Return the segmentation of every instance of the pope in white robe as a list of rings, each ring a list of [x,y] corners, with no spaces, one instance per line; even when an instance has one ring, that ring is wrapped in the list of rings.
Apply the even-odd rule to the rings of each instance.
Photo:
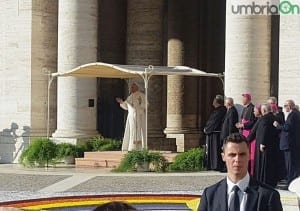
[[[116,98],[116,100],[124,110],[128,110],[128,114],[126,124],[123,140],[122,147],[122,151],[140,150],[146,147],[145,144],[145,131],[146,133],[145,124],[145,110],[146,102],[144,93],[140,92],[137,84],[132,82],[131,89],[131,93],[124,102],[121,98]]]

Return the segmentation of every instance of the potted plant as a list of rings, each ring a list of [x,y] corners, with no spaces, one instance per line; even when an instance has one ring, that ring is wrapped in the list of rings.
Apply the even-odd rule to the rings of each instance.
[[[142,172],[154,170],[152,171],[165,171],[167,166],[167,162],[166,160],[160,153],[156,152],[151,152],[146,149],[142,149],[144,150],[136,150],[128,152],[122,160],[119,166],[115,171],[120,172],[137,171]]]
[[[46,138],[36,138],[38,139],[34,139],[27,149],[23,151],[23,152],[20,157],[20,163],[21,163],[25,166],[38,166],[42,167],[44,166],[48,167],[50,163],[51,164],[55,164],[56,152],[56,144],[50,140]]]
[[[79,156],[77,155],[79,154],[77,149],[76,146],[70,143],[61,143],[56,145],[56,151],[57,155],[56,156],[58,160],[64,160],[64,163],[67,164],[74,164],[75,162],[75,157]]]

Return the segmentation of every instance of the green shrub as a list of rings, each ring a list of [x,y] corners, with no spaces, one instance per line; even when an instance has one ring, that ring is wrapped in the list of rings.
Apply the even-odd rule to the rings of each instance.
[[[49,166],[49,164],[54,164],[59,161],[66,157],[70,156],[79,157],[83,157],[85,151],[112,151],[121,150],[122,142],[118,140],[108,139],[100,136],[92,139],[84,143],[80,143],[75,145],[68,143],[64,143],[56,144],[49,139],[45,138],[40,138],[34,139],[27,149],[23,151],[20,157],[19,162],[25,166],[31,166],[29,167],[38,166]]]
[[[142,165],[145,162],[149,163],[150,165],[151,170],[156,171],[165,171],[167,168],[167,161],[160,153],[156,152],[149,152],[148,150],[144,149],[142,150],[136,150],[128,152],[122,160],[120,164],[117,168],[112,171],[117,172],[129,172],[136,171],[138,165]]]
[[[84,157],[84,152],[88,151],[92,151],[90,150],[89,150],[86,143],[79,143],[76,145],[77,157]]]
[[[181,153],[176,156],[174,161],[169,167],[170,170],[173,171],[199,171],[203,170],[204,150],[203,148],[195,148],[185,152]]]
[[[69,143],[61,143],[56,145],[56,158],[58,159],[62,159],[69,156],[78,157],[79,153],[77,149],[76,150],[76,145]]]
[[[55,163],[56,153],[56,144],[50,140],[46,138],[36,138],[38,139],[34,139],[27,149],[23,151],[23,152],[20,157],[20,163],[21,163],[25,166],[32,166],[30,167],[37,166],[44,166],[48,167],[50,163],[53,164]]]
[[[117,151],[121,150],[122,143],[120,140],[116,140],[102,137],[103,136],[99,136],[91,139],[86,143],[86,147],[87,151]]]

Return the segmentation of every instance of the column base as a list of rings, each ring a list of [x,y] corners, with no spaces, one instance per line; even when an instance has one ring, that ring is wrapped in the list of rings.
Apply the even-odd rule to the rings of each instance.
[[[165,135],[162,130],[163,129],[148,129],[148,138],[164,138],[165,136]]]
[[[177,152],[183,152],[187,151],[192,148],[196,148],[200,146],[200,139],[202,138],[203,134],[199,130],[195,129],[180,129],[170,128],[166,128],[164,132],[166,133],[166,137],[169,138],[175,138],[176,140]]]
[[[52,138],[51,139],[58,143],[62,142],[67,143],[77,144],[79,140],[87,139],[99,135],[99,132],[95,130],[90,131],[74,130],[57,130],[52,134]]]
[[[162,138],[158,138],[148,137],[148,146],[147,146],[149,150],[164,151],[173,152],[177,152],[176,139],[174,138],[168,138],[164,137]]]
[[[36,129],[28,128],[26,131],[23,129],[27,134],[30,134],[30,137],[34,138],[37,137],[46,137],[47,135],[47,129]],[[49,133],[51,136],[51,132],[55,131],[56,130],[51,128],[48,130],[50,131]]]

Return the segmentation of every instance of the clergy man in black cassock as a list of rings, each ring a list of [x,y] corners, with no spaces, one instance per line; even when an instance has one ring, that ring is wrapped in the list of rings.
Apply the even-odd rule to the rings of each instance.
[[[273,123],[276,119],[275,115],[272,112],[270,104],[263,104],[261,107],[262,116],[258,124],[256,132],[256,141],[255,160],[254,177],[259,181],[274,187],[276,186],[279,179],[278,163],[280,158],[279,153],[280,155],[279,146],[279,133],[277,129],[273,125]]]
[[[222,125],[221,134],[221,140],[224,141],[226,137],[232,133],[234,133],[238,132],[238,130],[235,125],[238,121],[238,114],[237,110],[234,106],[234,102],[233,98],[229,97],[227,97],[225,101],[225,106],[227,109],[227,111]]]
[[[244,106],[241,117],[241,122],[236,125],[236,127],[242,130],[242,134],[246,137],[250,134],[251,130],[254,125],[256,120],[253,111],[254,113],[254,106],[251,101],[252,98],[250,94],[248,93],[244,93],[246,94],[242,94],[243,98],[243,104]]]
[[[209,170],[223,170],[223,162],[221,156],[221,150],[223,142],[220,138],[220,134],[223,121],[227,110],[225,106],[224,105],[224,100],[223,96],[219,95],[216,95],[215,99],[213,101],[213,105],[215,109],[213,111],[205,125],[204,132],[206,135],[206,145],[205,150],[206,148],[205,161],[205,167]]]
[[[252,97],[251,94],[247,93],[242,94],[243,98],[242,102],[244,106],[241,117],[241,122],[236,124],[236,127],[240,129],[242,134],[247,138],[251,131],[256,121],[256,119],[254,115],[254,106],[251,101]],[[249,172],[253,173],[254,169],[254,163],[255,145],[256,145],[254,141],[252,142],[251,142],[249,150],[250,150],[250,159]]]

